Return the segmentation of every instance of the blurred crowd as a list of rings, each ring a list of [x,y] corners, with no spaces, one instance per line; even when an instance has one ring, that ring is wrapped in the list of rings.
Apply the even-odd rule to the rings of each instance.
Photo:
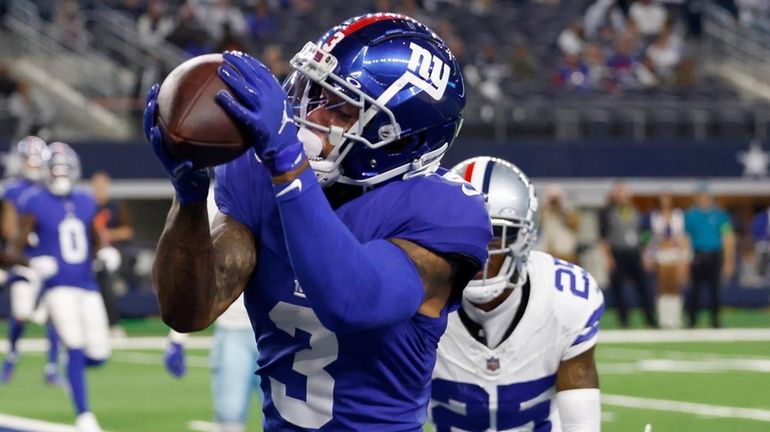
[[[631,2],[623,2],[616,0],[598,0],[588,8],[583,16],[576,20],[559,35],[557,43],[563,57],[551,79],[556,85],[567,88],[583,90],[597,90],[610,93],[620,92],[625,89],[644,89],[662,86],[681,87],[692,87],[697,83],[695,59],[687,46],[686,36],[698,33],[697,21],[692,19],[692,11],[682,1],[638,0]]]
[[[720,313],[723,289],[738,278],[745,285],[752,281],[757,287],[770,282],[770,208],[756,209],[750,221],[731,215],[719,205],[707,183],[700,184],[694,196],[675,196],[665,192],[656,197],[651,210],[643,211],[624,183],[614,183],[608,195],[606,205],[598,212],[583,212],[571,207],[567,196],[558,184],[548,185],[543,194],[538,248],[560,258],[581,263],[599,278],[617,312],[620,324],[625,327],[629,325],[629,303],[639,305],[645,323],[650,327],[674,328],[698,326],[699,310],[708,310],[709,325],[716,328],[721,326]],[[685,208],[678,208],[674,202],[693,203]],[[598,258],[590,253],[597,246]],[[629,301],[631,292],[635,301]]]
[[[0,112],[5,113],[5,116],[0,115],[0,136],[5,135],[19,137],[30,135],[36,135],[49,139],[53,134],[54,110],[49,101],[43,93],[36,90],[35,86],[27,80],[18,78],[12,74],[10,69],[7,65],[0,63]]]
[[[89,31],[94,25],[92,11],[106,6],[125,15],[135,28],[139,46],[152,57],[159,46],[176,47],[189,56],[232,49],[248,52],[260,58],[281,79],[289,73],[288,58],[305,42],[338,20],[340,14],[351,15],[381,11],[391,11],[410,15],[426,23],[445,39],[463,67],[467,82],[475,91],[469,95],[491,105],[501,100],[562,89],[618,94],[628,91],[664,88],[682,92],[699,85],[697,43],[692,42],[700,33],[699,19],[702,1],[664,0],[416,0],[370,0],[357,2],[306,0],[112,0],[101,2],[90,0],[32,0],[58,39],[75,52],[85,52],[99,45],[99,34]],[[769,0],[717,0],[719,4],[731,11],[749,26],[766,21]],[[159,54],[156,65],[125,65],[137,70],[137,79],[131,96],[139,100],[152,83],[160,80],[173,66]],[[127,58],[115,58],[120,62],[126,63]]]

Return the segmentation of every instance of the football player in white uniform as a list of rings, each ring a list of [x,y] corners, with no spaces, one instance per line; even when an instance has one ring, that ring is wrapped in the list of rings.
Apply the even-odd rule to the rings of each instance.
[[[432,394],[428,415],[438,431],[535,431],[594,432],[600,430],[600,395],[594,353],[600,317],[604,309],[603,295],[592,276],[576,265],[530,249],[536,237],[537,202],[531,181],[517,167],[501,159],[478,157],[463,161],[452,170],[485,194],[495,236],[489,247],[490,257],[484,269],[464,290],[462,308],[450,315],[447,331],[441,339],[432,384]]]

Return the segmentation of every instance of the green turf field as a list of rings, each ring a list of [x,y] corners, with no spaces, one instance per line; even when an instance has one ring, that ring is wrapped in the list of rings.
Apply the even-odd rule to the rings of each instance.
[[[742,342],[712,342],[636,343],[631,339],[616,343],[603,343],[596,349],[603,396],[603,431],[608,432],[642,432],[646,423],[652,423],[654,432],[770,431],[770,334],[764,341]],[[190,425],[192,421],[211,421],[212,413],[209,389],[208,351],[198,349],[188,351],[188,374],[181,380],[172,379],[162,368],[162,351],[158,349],[121,349],[115,351],[109,363],[101,369],[89,373],[88,378],[93,410],[106,430],[115,432],[130,431],[177,431],[204,430],[200,424]],[[73,415],[69,400],[63,389],[44,386],[42,379],[44,352],[30,352],[23,356],[13,381],[0,387],[0,413],[58,423],[71,424]],[[770,327],[770,314],[766,311],[726,311],[724,321],[727,327]],[[167,331],[157,319],[125,322],[129,336],[163,336]],[[248,431],[259,431],[259,410],[255,403]],[[41,337],[42,330],[30,327],[30,337]],[[610,312],[603,327],[613,327],[614,318]]]

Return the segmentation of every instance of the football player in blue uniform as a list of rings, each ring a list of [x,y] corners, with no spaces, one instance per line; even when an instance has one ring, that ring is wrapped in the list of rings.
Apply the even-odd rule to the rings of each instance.
[[[76,426],[79,432],[97,432],[101,430],[95,417],[89,409],[84,372],[87,366],[100,366],[109,356],[108,326],[105,308],[92,269],[92,256],[96,239],[93,227],[93,220],[97,211],[97,205],[90,192],[74,188],[75,183],[80,177],[80,163],[77,154],[66,143],[56,142],[49,145],[50,155],[45,187],[36,187],[24,193],[20,201],[21,231],[24,236],[34,232],[39,239],[38,255],[53,262],[52,266],[56,268],[51,277],[45,280],[42,301],[68,353],[67,375],[70,392],[77,413]]]
[[[438,431],[595,432],[600,431],[600,396],[594,351],[604,305],[602,293],[591,275],[579,267],[541,252],[530,251],[536,237],[537,201],[533,187],[526,175],[512,164],[498,158],[476,157],[463,162],[452,169],[485,194],[495,236],[490,245],[490,257],[484,269],[464,290],[462,308],[450,315],[447,332],[441,339],[433,379],[430,417]]]
[[[466,96],[459,65],[443,41],[421,23],[399,14],[375,14],[349,19],[304,48],[290,62],[295,71],[282,89],[268,68],[246,54],[226,51],[219,73],[231,90],[218,93],[218,102],[241,127],[252,148],[238,159],[217,168],[215,195],[219,210],[210,233],[206,208],[208,178],[203,171],[192,171],[190,161],[175,161],[164,153],[160,131],[154,126],[157,88],[151,91],[145,113],[145,130],[156,154],[170,174],[177,193],[157,248],[154,272],[163,318],[171,327],[183,332],[199,330],[213,322],[242,292],[257,337],[265,430],[332,430],[421,431],[426,417],[437,344],[445,329],[448,313],[459,306],[462,289],[486,260],[491,228],[481,195],[466,183],[443,177],[438,162],[459,131]]]
[[[2,212],[2,236],[9,248],[12,244],[19,243],[19,251],[30,257],[35,254],[34,247],[27,238],[19,238],[19,224],[18,209],[19,199],[24,192],[42,181],[49,153],[47,144],[40,138],[33,136],[27,136],[20,141],[6,163],[9,172],[12,177],[4,185]],[[23,334],[26,322],[33,317],[42,285],[41,276],[35,268],[17,265],[11,269],[7,282],[10,290],[11,308],[8,330],[9,349],[0,374],[0,382],[9,382],[19,357],[17,343]],[[48,362],[44,369],[45,381],[51,385],[59,382],[57,367],[58,355],[58,339],[53,326],[49,325],[47,331],[49,346]]]

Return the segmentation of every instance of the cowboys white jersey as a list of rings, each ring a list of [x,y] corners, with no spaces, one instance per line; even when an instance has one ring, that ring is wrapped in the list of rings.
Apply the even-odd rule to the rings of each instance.
[[[438,431],[532,431],[539,432],[560,431],[554,405],[556,372],[561,362],[573,358],[594,346],[596,342],[600,317],[604,309],[603,295],[592,276],[578,266],[555,258],[542,252],[531,252],[527,266],[529,281],[523,287],[521,303],[502,342],[496,348],[490,348],[472,336],[472,332],[483,332],[479,326],[468,319],[462,310],[451,314],[446,332],[440,340],[436,365],[433,373],[432,392],[429,414]]]

